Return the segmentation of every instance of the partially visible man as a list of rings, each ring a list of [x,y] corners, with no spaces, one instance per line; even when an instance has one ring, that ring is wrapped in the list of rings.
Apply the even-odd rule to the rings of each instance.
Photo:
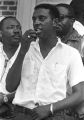
[[[56,17],[59,18],[59,16],[58,12],[55,7],[49,4],[40,4],[35,7],[32,19],[33,21],[34,30],[31,31],[29,30],[25,33],[26,37],[23,36],[23,39],[21,43],[21,47],[18,56],[15,61],[13,65],[10,69],[6,79],[6,87],[9,92],[12,92],[16,90],[15,99],[14,97],[13,104],[15,104],[15,109],[18,110],[17,117],[13,119],[15,120],[20,118],[18,117],[21,116],[20,120],[47,120],[51,119],[60,120],[74,120],[73,116],[69,116],[67,112],[70,108],[74,108],[77,105],[83,101],[82,96],[82,84],[84,80],[84,74],[82,61],[79,52],[75,49],[61,42],[61,40],[57,38],[56,29],[57,24],[57,20]],[[68,97],[66,99],[66,93],[68,83],[72,88],[72,94]],[[34,34],[37,36],[37,40],[35,37],[31,37],[35,35]]]
[[[78,30],[79,34],[84,35],[84,0],[80,0],[80,1],[79,0],[72,0],[70,4],[72,6],[73,9],[75,14],[75,17],[76,17],[76,24],[74,25],[74,28],[76,28]],[[81,25],[80,24],[81,24]],[[77,25],[77,26],[76,26]],[[79,27],[79,28],[78,28]]]
[[[82,43],[82,48],[83,50],[82,55],[84,58],[84,0],[79,0],[81,1],[77,0],[72,0],[70,4],[72,7],[74,11],[76,20],[73,25],[74,29],[76,29],[81,36],[83,36]]]
[[[57,25],[58,25],[57,34],[60,38],[61,36],[62,41],[67,44],[77,49],[80,53],[82,56],[82,49],[81,51],[82,46],[81,45],[82,37],[73,27],[73,25],[75,21],[75,17],[74,12],[71,6],[67,4],[59,3],[61,4],[57,4],[56,7],[58,9],[60,17],[59,15],[59,17]]]
[[[6,114],[8,114],[9,111],[4,112],[6,111],[4,110],[8,108],[6,107],[10,107],[9,106],[8,102],[11,102],[13,98],[15,93],[10,93],[6,90],[5,85],[6,87],[6,82],[5,82],[7,74],[10,68],[14,62],[16,58],[20,48],[20,43],[22,35],[21,26],[19,22],[15,17],[9,16],[7,17],[6,17],[3,19],[2,20],[0,23],[0,34],[2,37],[1,36],[0,49],[0,117],[7,117]]]
[[[77,31],[73,28],[74,21],[74,17],[73,10],[70,6],[71,5],[63,4],[60,4],[56,5],[57,10],[58,9],[60,16],[58,22],[58,28],[60,29],[57,29],[57,34],[63,39],[61,40],[67,44],[72,45],[70,46],[74,47],[79,50],[79,51],[81,55],[82,58],[83,56],[83,50],[82,43],[83,37],[79,35]],[[84,103],[80,105],[79,105],[77,109],[78,115],[83,117],[84,109],[83,105]],[[68,96],[72,93],[72,89],[69,87],[67,90],[67,96]]]

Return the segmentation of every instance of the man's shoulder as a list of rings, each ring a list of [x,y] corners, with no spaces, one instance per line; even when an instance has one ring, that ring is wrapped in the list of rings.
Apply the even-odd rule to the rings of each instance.
[[[74,53],[79,54],[80,54],[78,50],[75,48],[71,46],[64,43],[62,43],[63,49],[69,53],[74,54]]]
[[[73,30],[68,39],[72,40],[79,41],[83,38],[82,37],[77,31],[78,30],[73,29]]]

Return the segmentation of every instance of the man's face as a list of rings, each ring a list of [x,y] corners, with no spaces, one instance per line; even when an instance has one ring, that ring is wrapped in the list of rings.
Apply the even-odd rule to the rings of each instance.
[[[57,8],[59,12],[60,16],[58,20],[57,27],[57,33],[60,37],[60,35],[64,36],[62,35],[67,35],[67,34],[72,26],[73,23],[71,18],[69,17],[69,13],[67,8],[61,6],[57,6]]]
[[[39,38],[45,38],[49,36],[47,35],[50,35],[52,31],[53,27],[53,21],[51,17],[48,9],[40,8],[36,10],[35,10],[33,14],[32,21],[33,19],[33,26],[35,30],[36,31]]]
[[[10,45],[18,45],[21,39],[22,35],[21,27],[20,24],[16,19],[12,18],[8,18],[3,22],[2,31],[2,38],[3,44]]]

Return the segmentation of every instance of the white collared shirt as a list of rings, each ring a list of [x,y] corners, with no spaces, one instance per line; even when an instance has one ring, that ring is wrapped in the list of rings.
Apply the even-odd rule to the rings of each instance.
[[[65,98],[66,98],[67,84],[69,83],[71,87],[77,84],[82,81],[84,81],[84,73],[82,61],[79,53],[76,49],[63,43],[59,41],[56,45],[49,53],[45,59],[42,56],[38,42],[37,40],[36,42],[32,42],[29,50],[26,54],[25,58],[24,59],[22,68],[21,81],[19,86],[17,89],[13,103],[16,104],[29,108],[31,108],[31,109],[35,107],[35,103],[39,103],[39,105],[44,105],[61,100]]]
[[[5,81],[7,74],[9,70],[13,64],[17,56],[20,49],[21,44],[20,46],[19,44],[19,46],[15,53],[10,60],[8,58],[6,54],[3,49],[3,45],[4,44],[0,43],[0,92],[5,93],[3,94],[7,94],[10,93],[6,90],[5,86],[6,82]]]

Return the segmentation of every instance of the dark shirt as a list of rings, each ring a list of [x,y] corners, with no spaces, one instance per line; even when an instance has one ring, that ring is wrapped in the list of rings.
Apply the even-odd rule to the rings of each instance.
[[[79,34],[74,28],[68,35],[62,38],[62,41],[67,44],[77,49],[80,53],[81,55],[81,40],[84,38],[80,35]]]

